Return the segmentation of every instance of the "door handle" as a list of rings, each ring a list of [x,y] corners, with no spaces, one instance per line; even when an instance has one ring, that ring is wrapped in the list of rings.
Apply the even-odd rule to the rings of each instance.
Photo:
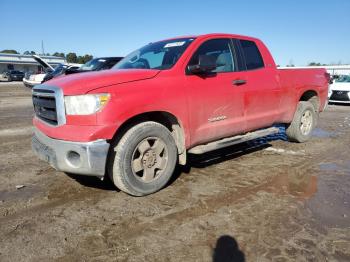
[[[242,85],[247,83],[247,81],[243,79],[238,79],[233,81],[233,85],[238,85],[236,86]]]

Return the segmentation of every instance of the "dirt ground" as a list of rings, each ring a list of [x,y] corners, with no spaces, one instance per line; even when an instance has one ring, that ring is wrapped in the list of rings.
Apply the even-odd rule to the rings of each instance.
[[[118,191],[107,181],[101,181],[96,178],[71,175],[56,171],[33,155],[30,145],[32,129],[31,120],[33,113],[31,105],[31,91],[19,83],[0,83],[0,261],[223,261],[350,261],[350,106],[332,105],[321,115],[318,126],[309,142],[302,144],[285,142],[283,133],[269,141],[264,139],[197,157],[191,157],[188,167],[179,168],[172,182],[163,190],[150,196],[137,198]]]

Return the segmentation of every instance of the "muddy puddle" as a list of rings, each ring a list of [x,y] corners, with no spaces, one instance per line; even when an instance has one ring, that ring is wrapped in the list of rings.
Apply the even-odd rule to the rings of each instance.
[[[278,176],[272,183],[272,191],[279,194],[286,195],[290,195],[297,198],[301,200],[306,200],[312,197],[317,191],[317,178],[316,176],[301,174],[284,174]]]
[[[279,128],[279,132],[276,134],[271,135],[261,138],[251,141],[253,143],[260,143],[258,144],[267,143],[273,141],[280,140],[284,141],[288,141],[288,138],[287,138],[285,125],[276,125],[275,127]],[[318,138],[326,138],[335,137],[337,136],[337,132],[326,131],[326,130],[316,127],[312,132],[312,136]]]
[[[319,164],[317,175],[314,175],[313,172],[306,172],[290,171],[287,173],[276,176],[272,181],[268,190],[281,195],[289,195],[305,203],[305,207],[311,212],[313,217],[320,225],[333,228],[337,228],[350,227],[350,161],[340,162],[341,163],[329,162]]]
[[[336,137],[337,135],[337,133],[335,132],[330,132],[320,128],[315,128],[312,132],[312,136],[318,138],[323,138]]]
[[[42,189],[36,186],[31,185],[29,186],[24,186],[18,189],[14,188],[13,190],[4,190],[0,191],[0,203],[12,201],[24,200],[28,200],[43,193]]]
[[[317,180],[317,193],[306,203],[308,208],[310,209],[316,219],[322,224],[329,227],[350,227],[350,190],[349,192],[350,184],[350,161],[343,162],[337,163],[332,162],[319,164],[320,173]]]

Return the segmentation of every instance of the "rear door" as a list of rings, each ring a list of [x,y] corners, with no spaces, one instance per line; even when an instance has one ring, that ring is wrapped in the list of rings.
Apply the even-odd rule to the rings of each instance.
[[[244,115],[246,119],[246,131],[251,131],[260,128],[271,126],[278,119],[280,102],[282,90],[277,79],[277,71],[274,67],[265,65],[263,58],[255,42],[248,40],[241,40],[233,39],[234,43],[240,51],[240,55],[243,61],[243,71],[241,72],[243,83],[240,87],[244,93]]]
[[[229,136],[244,131],[245,127],[242,89],[233,85],[233,80],[239,77],[237,62],[231,40],[227,38],[209,39],[201,44],[191,58],[188,65],[197,65],[199,55],[206,55],[213,56],[216,60],[217,68],[213,73],[200,75],[192,75],[186,74],[186,89],[188,93],[191,140],[192,145],[206,142]]]

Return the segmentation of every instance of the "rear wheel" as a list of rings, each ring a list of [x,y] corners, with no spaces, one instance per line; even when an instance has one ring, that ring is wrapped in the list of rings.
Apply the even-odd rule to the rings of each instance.
[[[298,104],[297,111],[296,111],[292,122],[285,131],[289,140],[295,142],[305,142],[311,137],[311,133],[316,124],[317,120],[317,114],[314,107],[312,103],[308,101],[300,101]]]
[[[141,196],[153,193],[164,187],[171,177],[174,171],[177,160],[177,148],[174,140],[169,130],[159,123],[149,121],[136,125],[126,132],[115,147],[111,159],[109,166],[109,175],[116,187],[129,194],[136,196]]]

